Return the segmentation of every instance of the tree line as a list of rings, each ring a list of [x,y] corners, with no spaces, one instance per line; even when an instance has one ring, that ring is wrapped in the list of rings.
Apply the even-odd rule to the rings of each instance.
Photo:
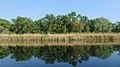
[[[110,21],[109,20],[109,19],[102,17],[93,19],[89,19],[87,16],[83,16],[79,14],[74,13],[76,12],[72,12],[66,15],[60,15],[56,16],[52,14],[46,14],[45,17],[39,19],[34,21],[31,18],[25,17],[16,16],[18,17],[10,20],[12,21],[9,21],[5,19],[0,18],[0,33],[3,34],[22,34],[26,33],[31,34],[47,34],[51,33],[49,34],[65,33],[109,33],[113,32],[118,33],[120,32],[120,22],[118,21],[114,23]]]

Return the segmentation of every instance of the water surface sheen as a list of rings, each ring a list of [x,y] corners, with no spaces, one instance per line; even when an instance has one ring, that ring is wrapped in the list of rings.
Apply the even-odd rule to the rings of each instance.
[[[83,45],[85,46],[41,46],[35,47],[31,46],[27,47],[23,46],[15,46],[17,47],[9,46],[0,46],[0,67],[41,67],[71,67],[75,66],[76,67],[120,67],[120,45],[103,45],[91,46],[87,46]]]

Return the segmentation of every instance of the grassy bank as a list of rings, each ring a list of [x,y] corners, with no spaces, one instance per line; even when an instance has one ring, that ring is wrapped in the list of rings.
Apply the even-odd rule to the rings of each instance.
[[[104,45],[104,43],[112,43],[119,44],[120,42],[120,33],[88,33],[90,34],[86,33],[82,34],[77,33],[77,34],[72,33],[70,34],[50,34],[46,35],[40,34],[23,34],[17,35],[19,34],[15,35],[17,34],[10,35],[4,34],[5,35],[1,34],[0,37],[0,44],[4,45],[2,44],[4,43],[9,44],[13,45],[11,44],[17,45],[17,44],[21,45],[20,44],[22,45],[24,44],[29,45],[33,45],[34,47],[35,43],[37,45],[81,45],[86,44],[90,43],[88,44],[95,44],[93,45],[98,44],[100,43]]]

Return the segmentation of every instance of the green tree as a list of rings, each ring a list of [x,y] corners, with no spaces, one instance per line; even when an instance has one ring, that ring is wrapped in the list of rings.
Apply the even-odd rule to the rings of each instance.
[[[89,24],[89,20],[87,16],[83,16],[79,15],[78,14],[79,20],[83,25],[81,26],[83,26],[82,31],[83,32],[89,32],[90,30]]]
[[[11,24],[8,20],[2,19],[0,17],[0,33],[5,34],[9,34],[10,30],[9,32],[11,25]]]
[[[95,18],[97,19],[90,20],[90,24],[91,32],[111,32],[112,29],[110,28],[111,26],[111,22],[107,19],[103,17],[99,17],[101,18]]]
[[[3,27],[8,29],[9,30],[10,30],[11,24],[8,20],[2,19],[0,17],[0,26],[4,26]]]
[[[114,30],[116,32],[120,32],[120,22],[118,22],[120,21],[116,22],[116,26]]]
[[[13,25],[14,23],[14,28],[12,28],[15,32],[15,33],[19,34],[28,33],[33,33],[33,22],[30,18],[24,17],[20,17],[19,15],[16,19],[12,19]]]

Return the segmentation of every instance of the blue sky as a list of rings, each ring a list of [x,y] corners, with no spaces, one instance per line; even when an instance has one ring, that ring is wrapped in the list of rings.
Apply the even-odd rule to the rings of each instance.
[[[110,21],[114,22],[115,21],[120,21],[120,0],[0,0],[0,18],[3,18],[9,20],[17,17],[18,16],[29,17],[33,19],[34,20],[38,19],[45,16],[45,14],[51,14],[51,13],[56,15],[67,14],[73,11],[82,15],[86,15],[87,16],[91,19],[100,17],[102,16],[107,18],[111,20]]]

